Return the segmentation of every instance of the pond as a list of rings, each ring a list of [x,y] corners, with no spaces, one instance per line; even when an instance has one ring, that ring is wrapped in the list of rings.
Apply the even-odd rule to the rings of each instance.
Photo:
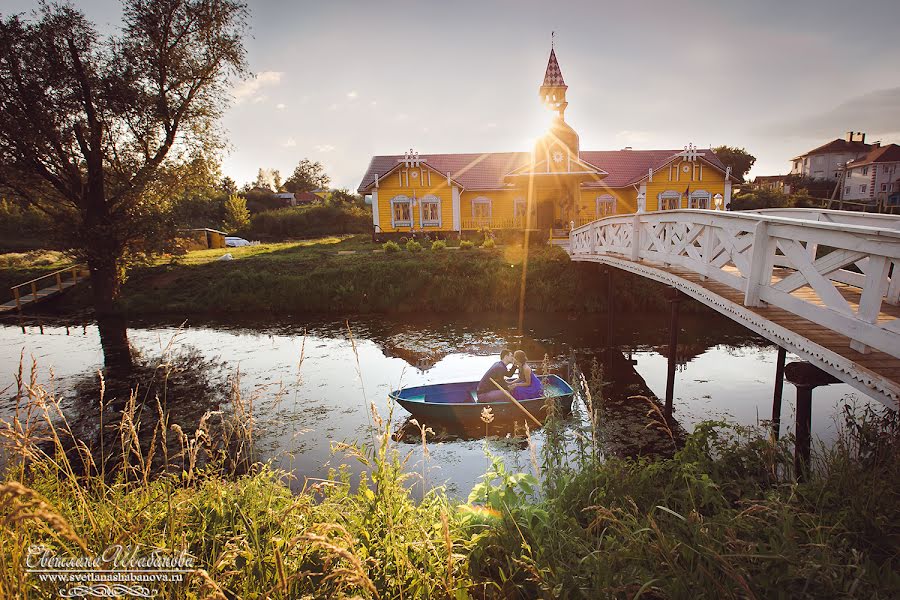
[[[547,355],[553,371],[567,378],[574,364],[588,374],[595,359],[601,363],[610,394],[652,393],[665,396],[667,324],[666,318],[634,314],[617,316],[609,333],[605,316],[526,315],[524,332],[517,331],[515,315],[433,315],[429,316],[356,316],[345,319],[304,317],[234,321],[165,319],[129,323],[128,336],[133,349],[144,359],[157,360],[163,355],[190,357],[183,362],[203,384],[203,392],[174,393],[166,400],[175,420],[191,426],[206,410],[228,409],[227,379],[238,371],[243,398],[253,398],[256,447],[261,457],[294,474],[296,488],[308,477],[324,478],[330,469],[346,461],[355,472],[360,466],[331,452],[331,442],[367,441],[370,437],[368,403],[373,402],[382,417],[389,415],[388,391],[404,386],[479,379],[502,347],[521,348],[538,363]],[[721,418],[752,426],[770,418],[776,355],[776,347],[721,316],[682,315],[674,410],[679,427],[688,433],[701,420]],[[96,404],[83,393],[102,366],[104,356],[96,324],[31,320],[0,324],[0,419],[10,419],[15,411],[15,376],[21,356],[27,371],[33,359],[39,380],[55,390],[69,419],[86,431],[97,424]],[[453,495],[464,497],[486,468],[485,446],[516,469],[530,470],[529,450],[521,437],[496,431],[486,440],[437,430],[426,465],[414,436],[406,436],[401,449],[412,451],[407,468],[420,473],[425,466],[428,486],[444,484]],[[813,405],[813,433],[826,444],[834,438],[843,403],[880,405],[841,383],[816,390]],[[642,408],[625,417],[610,412],[602,426],[618,437],[619,447],[604,447],[605,452],[621,452],[632,437],[644,435],[646,410]],[[795,392],[791,384],[785,384],[781,432],[792,430]],[[584,404],[579,397],[565,427],[573,432],[586,427]],[[397,405],[393,410],[394,430],[409,416]],[[531,434],[537,449],[544,443],[542,430]]]

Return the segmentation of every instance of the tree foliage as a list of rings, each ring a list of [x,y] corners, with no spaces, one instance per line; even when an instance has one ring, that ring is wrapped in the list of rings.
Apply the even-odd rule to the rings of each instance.
[[[217,120],[226,105],[229,80],[246,75],[244,38],[248,13],[246,5],[237,0],[124,0],[124,21],[119,34],[102,37],[83,13],[72,5],[44,4],[27,19],[15,14],[0,21],[0,182],[33,206],[51,216],[68,243],[90,267],[96,308],[101,311],[111,308],[129,254],[161,237],[172,178],[187,176],[181,167],[218,148]]]
[[[744,148],[731,147],[723,145],[712,149],[724,165],[732,167],[732,174],[737,177],[743,180],[753,165],[756,161],[756,157],[752,155]]]
[[[228,232],[236,232],[247,227],[250,223],[250,214],[247,208],[247,204],[246,199],[236,194],[231,194],[225,202],[224,207],[224,226]]]
[[[284,183],[283,187],[286,191],[296,193],[314,191],[312,190],[327,188],[330,182],[330,177],[325,173],[323,165],[317,161],[313,162],[308,159],[304,158],[299,163],[291,175]]]

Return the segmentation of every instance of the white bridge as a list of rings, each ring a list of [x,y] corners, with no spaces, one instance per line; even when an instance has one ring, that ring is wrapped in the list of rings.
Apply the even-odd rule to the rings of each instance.
[[[900,405],[900,243],[900,217],[817,209],[775,209],[746,212],[726,212],[692,209],[613,216],[571,230],[569,252],[572,260],[602,263],[665,283],[740,323],[846,383],[895,409]]]

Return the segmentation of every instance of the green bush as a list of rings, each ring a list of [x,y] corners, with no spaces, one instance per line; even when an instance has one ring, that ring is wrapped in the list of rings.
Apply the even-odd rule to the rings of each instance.
[[[252,216],[249,228],[244,233],[251,237],[268,240],[277,240],[291,238],[309,238],[332,234],[369,233],[372,229],[371,211],[356,206],[320,205],[307,206],[264,211]]]
[[[493,239],[491,238],[486,238],[482,244],[481,247],[485,249],[491,249],[495,248],[495,243]]]
[[[383,244],[383,248],[385,252],[390,253],[399,252],[401,248],[396,242],[389,240]]]
[[[431,250],[436,251],[441,251],[446,249],[447,245],[445,241],[441,240],[432,241]]]
[[[459,246],[460,250],[468,250],[474,247],[474,243],[472,241],[466,240],[461,240]]]
[[[413,253],[422,251],[423,247],[418,241],[414,240],[409,240],[406,244],[406,250]]]

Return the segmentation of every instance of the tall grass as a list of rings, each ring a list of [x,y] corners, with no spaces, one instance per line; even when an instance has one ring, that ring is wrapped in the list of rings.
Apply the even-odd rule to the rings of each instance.
[[[336,469],[324,480],[307,480],[296,494],[288,488],[289,475],[256,461],[253,405],[233,377],[229,410],[206,413],[190,434],[172,426],[161,401],[143,401],[134,393],[120,410],[104,409],[102,427],[113,433],[100,454],[117,456],[119,461],[97,460],[98,449],[77,438],[56,397],[21,367],[15,399],[20,410],[1,430],[6,451],[14,457],[0,490],[0,598],[41,598],[47,593],[21,568],[29,546],[39,543],[77,555],[116,543],[190,552],[200,570],[182,587],[161,588],[161,598],[294,598],[311,597],[429,598],[643,597],[647,598],[896,597],[900,590],[900,442],[896,415],[849,414],[836,445],[818,452],[817,467],[805,483],[794,482],[789,438],[773,442],[765,431],[712,422],[701,424],[671,459],[613,458],[602,456],[603,373],[574,377],[587,413],[580,430],[551,413],[540,452],[532,444],[534,434],[526,431],[534,475],[510,471],[501,459],[491,456],[487,472],[464,504],[449,498],[442,489],[427,487],[428,425],[419,424],[423,473],[415,474],[400,451],[390,434],[394,425],[369,402],[372,436],[362,444],[334,444],[334,450],[363,465],[363,475],[352,482],[347,468]],[[149,416],[154,415],[152,434],[140,433]],[[421,483],[420,501],[410,491]]]

